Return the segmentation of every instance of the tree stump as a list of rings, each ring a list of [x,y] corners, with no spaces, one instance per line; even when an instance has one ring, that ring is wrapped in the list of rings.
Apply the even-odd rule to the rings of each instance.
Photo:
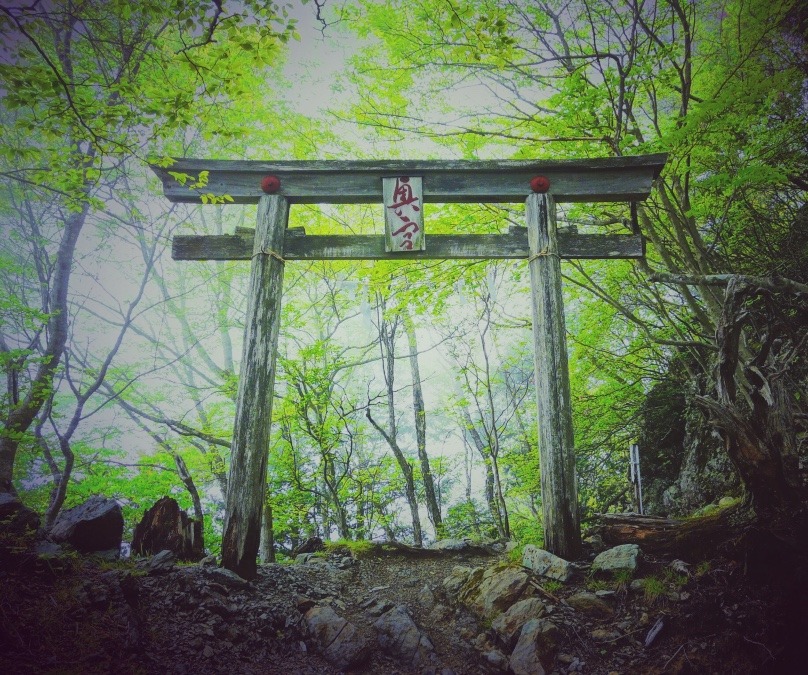
[[[171,550],[180,560],[197,561],[204,557],[202,523],[189,517],[185,511],[181,510],[178,504],[173,498],[163,497],[150,509],[146,511],[142,519],[135,528],[132,545],[132,555],[152,555],[164,550]]]

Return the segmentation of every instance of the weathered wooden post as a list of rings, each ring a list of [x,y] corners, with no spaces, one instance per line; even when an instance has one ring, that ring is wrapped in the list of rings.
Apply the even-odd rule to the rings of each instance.
[[[526,200],[526,213],[533,312],[535,374],[538,410],[539,446],[544,536],[546,549],[566,559],[576,559],[580,551],[580,522],[578,505],[569,379],[559,253],[556,232],[555,203],[549,194],[533,193]]]
[[[276,354],[279,330],[284,263],[283,257],[285,232],[289,210],[287,199],[276,194],[260,197],[253,247],[247,314],[237,399],[235,424],[231,447],[231,457],[222,547],[222,565],[246,579],[255,578],[266,487],[266,471],[274,387]]]

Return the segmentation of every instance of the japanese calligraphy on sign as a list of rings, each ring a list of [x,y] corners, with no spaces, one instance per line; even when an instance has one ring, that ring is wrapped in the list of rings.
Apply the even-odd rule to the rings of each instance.
[[[417,250],[425,250],[425,242],[423,220],[423,200],[422,177],[404,177],[383,178],[383,194],[385,217],[385,251],[390,252],[401,252]]]

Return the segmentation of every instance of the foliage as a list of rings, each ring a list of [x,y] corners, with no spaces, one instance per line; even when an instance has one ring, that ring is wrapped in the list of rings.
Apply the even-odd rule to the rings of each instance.
[[[719,274],[778,275],[806,283],[806,190],[805,25],[797,3],[730,0],[725,3],[467,0],[452,2],[351,0],[325,38],[359,43],[337,88],[355,94],[325,122],[292,112],[279,69],[297,26],[283,6],[256,1],[159,3],[85,0],[1,8],[0,27],[7,48],[0,66],[4,135],[0,147],[0,362],[6,385],[0,393],[0,488],[20,487],[26,502],[49,517],[99,491],[122,501],[128,530],[155,499],[168,493],[204,519],[207,548],[218,551],[238,379],[241,331],[245,322],[247,265],[240,261],[169,264],[166,245],[174,233],[227,233],[252,224],[254,208],[237,206],[207,183],[207,173],[174,176],[200,192],[200,207],[154,206],[145,159],[171,170],[171,155],[290,158],[422,156],[537,159],[619,156],[665,151],[670,159],[650,198],[639,207],[638,224],[649,245],[646,261],[563,261],[563,270],[581,516],[633,508],[626,450],[639,438],[645,479],[665,486],[675,481],[684,463],[686,427],[703,399],[716,396],[714,369],[725,301],[722,289],[704,280]],[[430,462],[444,523],[434,536],[511,538],[521,543],[542,541],[540,479],[527,276],[524,261],[304,262],[287,265],[267,482],[275,545],[280,556],[314,535],[360,551],[372,538],[416,537],[412,506],[425,503]],[[763,292],[742,302],[744,367],[737,368],[742,400],[765,399],[779,381],[796,425],[805,418],[804,301]],[[429,230],[434,233],[499,232],[524,220],[522,205],[429,204]],[[293,221],[313,234],[376,232],[378,208],[295,206]],[[560,204],[559,227],[582,236],[632,231],[627,204]],[[425,440],[418,437],[415,382],[398,371],[408,356],[393,329],[386,353],[380,345],[382,326],[415,326],[428,422]],[[379,410],[400,451],[396,460],[367,420]],[[690,276],[694,283],[651,282],[660,271]],[[781,371],[770,361],[786,351],[794,355]]]

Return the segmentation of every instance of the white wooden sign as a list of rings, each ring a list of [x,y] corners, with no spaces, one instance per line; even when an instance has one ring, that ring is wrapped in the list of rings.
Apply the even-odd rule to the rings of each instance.
[[[425,250],[425,241],[423,221],[423,200],[422,177],[400,176],[398,177],[382,178],[385,219],[385,251],[390,252],[400,252],[420,250]]]

